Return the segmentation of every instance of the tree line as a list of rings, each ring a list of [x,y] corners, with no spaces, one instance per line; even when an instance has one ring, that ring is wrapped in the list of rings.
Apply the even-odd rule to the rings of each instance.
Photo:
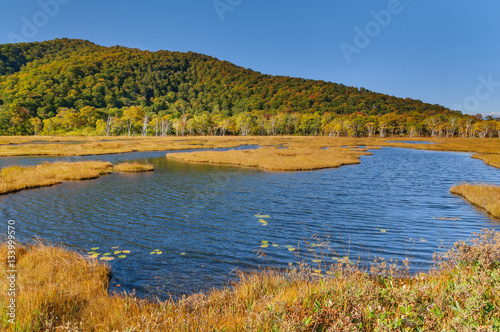
[[[392,137],[397,136],[420,137],[424,136],[439,137],[500,137],[500,120],[489,117],[484,120],[481,115],[448,114],[431,115],[415,112],[404,113],[392,112],[379,116],[366,114],[361,112],[345,115],[327,112],[323,114],[316,112],[282,112],[268,113],[261,110],[245,112],[232,116],[227,116],[219,112],[203,112],[198,114],[162,111],[158,113],[148,112],[141,106],[107,109],[98,109],[94,107],[86,106],[79,110],[63,108],[59,109],[56,116],[44,119],[30,116],[30,112],[25,107],[19,107],[12,111],[0,107],[0,126],[2,134],[13,135],[25,134],[44,135],[92,135],[115,136],[134,136],[237,135],[318,135],[337,137]]]

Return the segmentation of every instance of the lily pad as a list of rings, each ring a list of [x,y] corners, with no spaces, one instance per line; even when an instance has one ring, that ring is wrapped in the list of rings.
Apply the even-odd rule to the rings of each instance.
[[[122,251],[115,251],[114,254],[118,254],[122,253]]]
[[[263,219],[259,219],[258,222],[263,223],[261,224],[266,225],[269,223],[267,221]]]
[[[181,253],[180,255],[187,255],[185,253]]]
[[[279,245],[275,243],[271,245],[274,247],[278,247]]]
[[[312,260],[314,261],[312,262],[319,263],[323,260],[317,259],[316,260]]]
[[[122,259],[127,257],[125,256],[127,255],[121,255],[117,257],[120,258]]]
[[[379,230],[383,233],[385,233],[387,231],[384,229]]]
[[[260,213],[256,215],[255,216],[255,217],[260,218],[270,218],[270,215],[261,215]]]
[[[266,248],[270,246],[268,244],[264,244],[260,246],[262,247],[260,248]]]
[[[128,250],[125,250],[121,252],[125,253],[130,253],[130,251]]]
[[[95,251],[93,250],[98,250],[99,248],[100,247],[95,247],[90,249],[92,250]]]
[[[268,241],[264,241],[266,240],[260,242],[263,244],[267,244],[270,242]]]
[[[107,256],[111,255],[111,253],[104,253],[103,256]]]
[[[295,251],[295,248],[291,247],[293,248],[288,248],[289,251]]]

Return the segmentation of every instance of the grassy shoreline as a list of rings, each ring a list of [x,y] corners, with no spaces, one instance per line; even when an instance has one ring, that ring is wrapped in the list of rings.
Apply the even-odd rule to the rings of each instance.
[[[359,156],[371,154],[364,149],[334,148],[324,148],[323,146],[310,144],[305,147],[293,143],[284,147],[264,147],[254,150],[248,150],[210,151],[183,153],[169,153],[165,158],[192,162],[231,165],[260,168],[273,171],[307,171],[328,168],[333,168],[360,163]]]
[[[451,188],[450,191],[452,193],[463,197],[472,204],[487,211],[490,215],[496,218],[500,219],[500,188],[499,186],[484,184],[461,184]]]
[[[310,267],[302,266],[283,273],[264,271],[241,276],[240,281],[229,287],[191,295],[176,301],[172,300],[161,302],[141,299],[129,294],[108,294],[110,275],[109,266],[66,249],[43,244],[19,247],[17,252],[18,286],[18,302],[16,326],[7,323],[6,310],[0,312],[3,331],[77,330],[82,331],[320,331],[371,331],[375,330],[424,331],[454,330],[459,331],[491,331],[500,329],[500,239],[499,232],[485,231],[467,243],[458,243],[446,255],[438,257],[436,267],[429,272],[410,275],[405,267],[399,267],[387,261],[376,261],[369,270],[363,270],[345,261],[334,262],[319,276]],[[7,247],[4,243],[0,248],[0,257],[5,267],[7,257]],[[0,306],[5,307],[9,299],[5,291],[0,296]],[[0,278],[0,286],[6,289],[8,280],[3,274]]]
[[[57,156],[72,156],[114,154],[147,151],[171,151],[222,148],[234,148],[242,145],[277,146],[287,146],[299,149],[315,149],[319,146],[340,151],[346,147],[365,147],[369,149],[389,147],[409,148],[423,150],[467,152],[475,153],[474,158],[480,159],[489,165],[500,168],[500,140],[487,138],[483,139],[475,138],[407,138],[403,137],[385,138],[363,138],[311,136],[213,136],[127,137],[81,137],[49,136],[7,137],[0,137],[0,156],[52,155]],[[279,153],[258,156],[259,152],[252,161],[245,157],[239,158],[229,158],[228,163],[216,159],[223,158],[224,154],[214,155],[209,157],[199,154],[182,157],[191,161],[233,164],[281,170],[284,163],[290,161],[285,152],[281,151],[284,155],[278,162],[271,160],[264,160],[268,157],[276,159]],[[327,161],[331,166],[325,166],[325,160],[311,158],[311,163],[304,163],[299,160],[296,169],[310,170],[328,167],[335,167],[342,166],[343,162]],[[434,144],[417,144],[426,140]],[[416,143],[402,143],[398,141],[412,141]],[[347,164],[357,163],[348,160]],[[344,155],[348,159],[356,158]],[[304,150],[301,155],[307,155]]]
[[[28,189],[55,185],[67,181],[83,180],[94,179],[102,175],[112,172],[112,166],[110,162],[90,161],[87,162],[76,162],[72,163],[68,162],[44,163],[34,166],[28,166],[24,167],[16,166],[12,166],[1,169],[0,174],[0,194],[4,194],[19,191],[24,189]]]
[[[133,163],[125,163],[117,165],[113,168],[112,164],[108,162],[96,161],[86,161],[84,162],[66,162],[44,163],[34,166],[14,166],[6,167],[0,170],[0,195],[20,191],[26,189],[30,189],[55,185],[67,181],[73,181],[94,179],[113,171],[130,172],[141,172],[154,170],[153,165]]]

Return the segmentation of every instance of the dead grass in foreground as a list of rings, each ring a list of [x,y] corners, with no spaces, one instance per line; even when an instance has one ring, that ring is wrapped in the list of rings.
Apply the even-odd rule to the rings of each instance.
[[[369,271],[361,269],[345,260],[337,261],[318,273],[303,265],[283,273],[269,271],[245,275],[234,286],[189,296],[177,301],[156,302],[141,299],[125,294],[108,294],[109,268],[103,264],[62,248],[41,244],[17,248],[17,306],[15,325],[8,323],[7,310],[0,310],[1,329],[5,331],[205,331],[466,331],[498,331],[500,327],[500,232],[484,231],[481,235],[466,243],[459,243],[445,255],[437,258],[437,267],[429,272],[411,276],[406,268],[386,261],[375,262]],[[7,244],[0,245],[0,256],[5,268],[8,254]],[[0,293],[0,306],[5,309],[10,298],[5,291]],[[8,279],[4,268],[0,276],[0,288],[7,289]]]
[[[461,184],[451,188],[450,191],[451,193],[462,196],[472,204],[481,208],[487,211],[491,215],[496,218],[500,218],[500,187],[494,185],[480,184]]]
[[[179,153],[167,154],[167,158],[193,162],[211,163],[252,167],[256,167],[274,171],[303,171],[339,167],[345,165],[356,164],[360,163],[359,156],[365,154],[371,154],[362,149],[354,149],[338,147],[331,147],[325,148],[322,144],[313,144],[312,142],[306,145],[295,143],[291,143],[283,147],[264,147],[254,150],[205,151],[201,152]]]
[[[152,171],[154,170],[154,166],[149,164],[133,163],[122,163],[114,166],[114,170],[122,172],[145,172]]]
[[[87,161],[85,162],[67,162],[45,163],[35,166],[28,166],[24,167],[16,166],[12,166],[1,169],[0,174],[0,194],[8,193],[26,189],[53,185],[58,184],[64,181],[83,180],[96,178],[104,174],[110,173],[112,169],[111,163],[98,161]]]

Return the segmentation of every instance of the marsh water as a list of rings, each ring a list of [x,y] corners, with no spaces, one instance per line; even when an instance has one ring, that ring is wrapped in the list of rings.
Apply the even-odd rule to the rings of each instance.
[[[165,152],[152,152],[69,158],[22,157],[14,158],[0,158],[0,167],[13,164],[32,165],[44,161],[67,160],[108,160],[112,162],[139,160],[155,164],[155,172],[134,174],[114,173],[95,180],[72,182],[0,196],[1,220],[15,219],[17,223],[17,234],[25,242],[37,237],[58,243],[86,254],[94,247],[98,253],[110,253],[115,259],[109,262],[113,272],[111,290],[135,291],[140,297],[156,296],[163,299],[223,285],[236,278],[236,271],[248,271],[261,267],[284,268],[298,261],[297,254],[310,255],[320,251],[325,263],[346,255],[366,263],[377,256],[401,260],[409,257],[413,270],[431,268],[433,252],[447,250],[455,241],[469,239],[473,233],[485,228],[500,229],[500,222],[460,198],[449,193],[450,187],[461,182],[483,182],[500,184],[500,170],[488,166],[468,154],[393,148],[383,148],[361,158],[362,164],[309,172],[272,172],[255,169],[180,162],[165,159]],[[113,252],[129,250],[125,258],[118,258]],[[327,243],[330,249],[315,244]]]

